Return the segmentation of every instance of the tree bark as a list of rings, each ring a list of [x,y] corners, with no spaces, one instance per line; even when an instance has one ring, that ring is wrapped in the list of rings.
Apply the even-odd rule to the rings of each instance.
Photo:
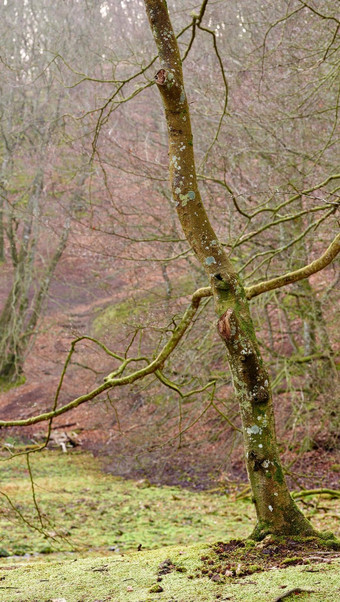
[[[180,54],[169,16],[165,0],[144,0],[147,14],[157,47],[161,66],[155,77],[163,102],[169,138],[169,171],[173,197],[184,234],[210,279],[218,318],[218,333],[225,343],[235,391],[240,405],[243,427],[246,462],[256,508],[258,521],[253,536],[257,538],[264,537],[267,533],[296,535],[300,534],[307,535],[315,534],[313,527],[300,511],[289,494],[281,465],[277,446],[270,380],[260,354],[244,288],[216,235],[203,205],[197,183],[189,107],[185,91]]]

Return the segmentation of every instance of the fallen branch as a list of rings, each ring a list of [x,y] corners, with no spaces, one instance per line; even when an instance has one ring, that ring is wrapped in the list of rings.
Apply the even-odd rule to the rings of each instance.
[[[340,490],[334,490],[326,488],[321,488],[319,489],[303,490],[296,492],[294,492],[291,494],[294,499],[297,499],[305,497],[312,495],[321,495],[326,494],[332,496],[330,497],[340,498]]]
[[[236,500],[239,500],[244,499],[250,496],[251,494],[251,489],[250,485],[248,485],[240,491],[236,496]]]
[[[307,593],[312,593],[315,591],[314,590],[299,588],[301,587],[298,587],[291,589],[277,597],[273,602],[279,602],[292,594]]]

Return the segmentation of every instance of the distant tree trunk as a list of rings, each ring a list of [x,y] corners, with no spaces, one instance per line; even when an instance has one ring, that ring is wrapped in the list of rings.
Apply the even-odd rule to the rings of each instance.
[[[4,200],[2,196],[0,196],[0,262],[1,264],[3,262],[5,258],[4,243],[4,217],[3,213]],[[1,195],[1,189],[0,191],[0,195]]]
[[[218,331],[226,346],[234,386],[241,410],[247,468],[258,518],[254,536],[260,538],[268,533],[281,534],[300,534],[309,535],[315,533],[310,523],[302,514],[290,496],[280,462],[276,439],[270,380],[261,357],[246,297],[242,283],[235,273],[231,262],[225,253],[210,223],[201,199],[197,183],[189,108],[185,91],[179,51],[168,13],[165,0],[144,0],[152,31],[157,45],[161,66],[155,78],[163,101],[169,139],[170,181],[179,219],[187,239],[211,280],[216,310],[219,317]]]
[[[336,382],[336,370],[333,359],[333,351],[327,329],[327,324],[321,303],[316,292],[308,278],[300,281],[297,285],[298,294],[296,298],[296,303],[289,311],[285,310],[289,333],[293,328],[294,320],[299,319],[302,323],[302,330],[299,342],[292,334],[290,338],[296,353],[312,360],[308,373],[304,378],[304,386],[309,388],[312,397],[318,396],[321,383],[334,380],[332,372]],[[299,237],[305,226],[304,219],[300,216],[288,227],[282,227],[285,244],[289,242],[293,230],[294,236]],[[310,253],[306,245],[306,241],[302,238],[299,251],[299,257],[304,264],[308,263]],[[301,197],[298,201],[298,207],[301,212],[304,207]],[[292,266],[295,270],[298,266],[297,261],[292,260]]]
[[[40,286],[29,305],[29,291],[33,276],[31,271],[31,278],[20,280],[22,271],[25,271],[26,266],[22,266],[16,272],[13,284],[0,318],[0,379],[13,384],[19,380],[23,372],[23,366],[26,352],[33,335],[42,312],[44,302],[46,298],[51,280],[59,260],[66,246],[70,228],[70,221],[68,218],[56,249],[42,276]]]
[[[13,283],[0,317],[0,379],[10,382],[16,382],[22,372],[23,356],[21,349],[22,345],[21,338],[24,328],[24,323],[29,303],[29,293],[33,277],[33,267],[38,237],[40,208],[40,197],[43,186],[43,172],[39,170],[32,185],[32,190],[28,201],[20,248],[17,248],[16,234],[12,226],[12,219],[11,225],[8,229],[8,234],[12,255],[14,270]]]
[[[70,218],[66,219],[57,247],[42,274],[35,294],[31,293],[36,276],[34,266],[39,235],[39,228],[41,197],[43,186],[43,171],[39,170],[35,177],[27,206],[27,210],[22,234],[20,248],[18,245],[17,234],[13,225],[14,218],[10,217],[7,232],[9,240],[14,271],[12,285],[0,316],[0,380],[6,383],[16,383],[21,380],[25,356],[40,317],[54,271],[67,243],[70,227]],[[81,173],[81,185],[86,177]]]

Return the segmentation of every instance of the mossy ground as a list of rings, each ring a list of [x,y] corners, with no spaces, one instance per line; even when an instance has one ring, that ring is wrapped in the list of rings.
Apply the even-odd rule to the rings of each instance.
[[[9,381],[1,377],[0,378],[0,391],[1,393],[9,391],[14,388],[18,387],[22,385],[26,382],[26,376],[22,374],[14,381]]]
[[[187,544],[202,541],[215,541],[224,537],[243,537],[250,533],[255,511],[250,501],[232,502],[225,497],[202,492],[193,492],[175,487],[153,487],[146,481],[128,481],[101,472],[98,462],[89,454],[73,452],[67,454],[56,451],[30,455],[37,501],[42,517],[45,535],[26,526],[3,496],[1,500],[0,528],[2,533],[0,548],[11,554],[66,552],[75,549],[85,553],[109,553],[109,547],[125,552],[139,547],[150,549],[168,545]],[[40,521],[32,501],[32,493],[25,456],[20,456],[14,459],[0,462],[1,492],[5,493],[28,521],[41,530]]]
[[[250,501],[234,501],[229,497],[202,492],[194,492],[172,487],[155,487],[146,482],[126,481],[101,472],[99,464],[89,454],[53,452],[49,451],[32,457],[32,466],[37,500],[41,513],[43,533],[32,530],[20,520],[3,496],[0,520],[2,536],[0,548],[12,556],[0,558],[0,601],[43,602],[63,599],[67,602],[114,601],[148,602],[154,600],[189,602],[204,600],[242,600],[251,601],[276,600],[281,593],[300,587],[299,597],[314,602],[334,601],[340,597],[339,562],[325,550],[307,563],[299,565],[302,552],[292,548],[285,557],[292,560],[285,563],[282,554],[274,572],[268,564],[269,554],[259,553],[266,562],[260,566],[259,558],[241,558],[245,548],[236,545],[234,558],[222,558],[213,542],[247,536],[250,532],[255,517]],[[31,524],[41,528],[32,500],[32,495],[25,457],[22,456],[0,464],[1,491],[10,497],[14,505]],[[335,513],[337,501],[324,501],[321,505],[329,510],[315,514],[317,528],[323,526],[322,515]],[[330,517],[327,527],[332,529],[336,519]],[[222,565],[223,579],[214,577]],[[228,563],[236,569],[226,574]],[[243,567],[247,562],[252,569],[247,572]]]
[[[203,568],[196,572],[196,576],[205,575],[217,582],[226,582],[229,577],[241,577],[263,571],[282,568],[295,565],[311,565],[313,561],[328,563],[334,560],[340,560],[340,546],[339,541],[333,538],[323,540],[317,537],[295,538],[274,537],[269,535],[263,541],[255,543],[251,540],[231,540],[227,543],[219,542],[211,546],[211,553],[202,556]]]
[[[102,601],[127,602],[150,602],[154,600],[185,602],[224,600],[255,602],[273,602],[285,593],[295,589],[296,593],[285,599],[299,599],[311,602],[333,602],[338,599],[340,594],[339,565],[336,561],[328,564],[315,564],[311,566],[296,566],[253,574],[249,577],[227,578],[225,583],[218,583],[206,576],[191,578],[195,571],[202,566],[201,556],[210,553],[210,549],[202,544],[193,546],[161,549],[157,551],[140,552],[109,558],[93,558],[68,560],[61,562],[0,566],[0,600],[8,602],[47,602],[53,600],[64,600],[68,602],[98,602]],[[162,567],[170,563],[171,571],[160,574]]]
[[[108,330],[110,331],[110,337],[117,329],[121,329],[121,325],[127,323],[136,325],[141,324],[145,327],[147,320],[147,316],[156,311],[163,306],[166,298],[166,293],[164,287],[160,286],[156,286],[151,290],[144,294],[140,294],[133,298],[129,298],[119,303],[110,304],[103,308],[98,308],[94,319],[92,323],[92,327],[94,335],[100,337]],[[190,277],[188,278],[180,278],[176,283],[175,297],[181,297],[190,294],[195,289],[195,285]]]

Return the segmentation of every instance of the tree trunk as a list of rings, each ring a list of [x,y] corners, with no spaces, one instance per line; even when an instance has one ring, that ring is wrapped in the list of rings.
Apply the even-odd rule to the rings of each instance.
[[[3,209],[4,205],[4,201],[2,196],[1,193],[1,186],[0,188],[0,263],[3,263],[5,259],[4,240],[4,213]]]
[[[258,522],[253,535],[261,539],[266,533],[300,535],[316,534],[313,527],[296,506],[289,493],[281,466],[277,447],[271,391],[268,374],[264,367],[257,342],[247,300],[242,284],[235,274],[232,264],[219,241],[210,223],[201,199],[197,183],[189,108],[184,88],[180,54],[168,13],[165,0],[144,0],[151,27],[158,50],[161,67],[155,77],[163,102],[169,137],[170,180],[177,211],[185,236],[211,280],[218,319],[218,331],[226,346],[236,394],[240,404],[242,419],[247,468],[256,507]]]
[[[243,428],[246,463],[257,514],[258,522],[253,535],[260,538],[269,533],[280,534],[306,535],[315,533],[313,527],[300,511],[291,497],[288,490],[281,465],[276,440],[276,432],[271,389],[269,376],[263,363],[257,342],[247,300],[242,284],[235,275],[230,275],[227,279],[216,273],[212,280],[214,295],[219,312],[224,311],[218,321],[218,331],[226,346],[235,390],[240,406]]]
[[[33,278],[33,265],[34,255],[29,262],[26,254],[19,254],[20,258],[15,270],[13,284],[0,317],[0,380],[6,383],[17,383],[22,381],[23,368],[25,356],[43,309],[43,305],[46,299],[52,277],[59,261],[66,246],[71,225],[71,221],[68,217],[60,237],[58,245],[48,264],[42,277],[40,285],[30,304],[29,300],[30,290]]]
[[[28,304],[28,290],[24,287],[25,280],[22,273],[21,265],[18,265],[14,273],[14,280],[3,309],[0,316],[0,380],[9,383],[14,383],[19,380],[23,370],[23,358],[20,347],[20,336],[23,330],[24,318]]]

